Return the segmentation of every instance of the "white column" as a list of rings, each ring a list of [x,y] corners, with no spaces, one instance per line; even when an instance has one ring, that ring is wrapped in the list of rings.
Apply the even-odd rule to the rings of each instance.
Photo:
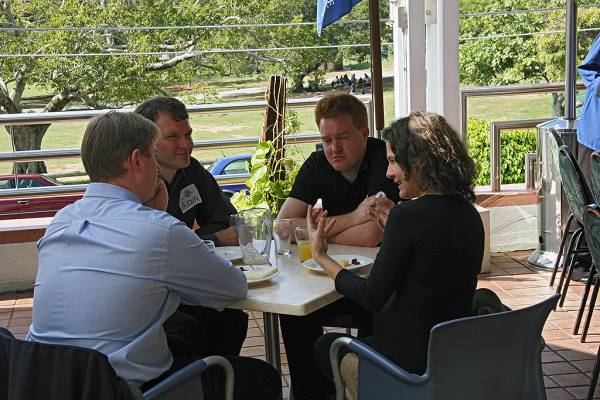
[[[399,3],[400,0],[390,0],[390,18],[392,22],[393,32],[393,52],[394,74],[394,93],[395,117],[399,118],[408,114],[407,100],[406,51],[404,40],[403,30],[407,29],[408,23],[406,13],[406,8]]]
[[[425,53],[425,28],[424,24],[425,16],[423,0],[391,0],[390,5],[390,14],[393,21],[394,63],[395,82],[394,87],[395,111],[396,118],[406,116],[409,112],[426,109],[426,84]]]
[[[408,88],[407,92],[408,98],[408,111],[426,110],[426,87],[427,81],[426,74],[425,51],[425,13],[423,0],[406,0],[408,7],[408,31],[404,38],[407,40],[407,80]]]
[[[426,74],[427,78],[426,97],[426,111],[438,112],[437,92],[439,84],[438,77],[438,60],[437,11],[437,0],[425,0],[425,21],[426,43]]]
[[[427,64],[428,76],[433,78],[428,81],[428,110],[442,114],[455,129],[459,129],[460,121],[459,67],[459,56],[458,52],[459,38],[459,0],[427,0],[426,3],[430,3],[428,8],[436,16],[429,21],[433,23],[428,26],[428,51],[432,51],[427,58]]]

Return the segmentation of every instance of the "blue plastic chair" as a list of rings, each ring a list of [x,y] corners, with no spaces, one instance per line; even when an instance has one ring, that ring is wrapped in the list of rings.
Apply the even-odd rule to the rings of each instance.
[[[338,352],[344,346],[358,356],[358,400],[402,399],[421,400],[508,400],[546,400],[541,364],[541,352],[544,346],[541,334],[545,322],[560,296],[555,295],[539,303],[522,309],[455,320],[438,324],[432,328],[428,349],[427,368],[422,376],[409,373],[358,340],[345,337],[334,340],[330,353],[338,400],[342,400],[345,392],[338,365]]]
[[[78,390],[84,390],[86,379],[95,379],[93,387],[100,388],[93,398],[133,399],[134,396],[125,382],[117,378],[105,354],[92,349],[73,346],[38,343],[16,339],[7,329],[0,327],[0,351],[6,360],[0,367],[0,398],[4,391],[21,393],[29,399],[32,395],[28,390],[28,386],[36,385],[37,378],[48,375],[47,364],[52,364],[52,379],[56,381],[68,376],[68,381],[79,385]],[[144,400],[204,400],[200,374],[212,365],[224,368],[226,377],[225,400],[233,400],[234,372],[229,360],[219,356],[210,356],[192,363],[165,379],[142,395]],[[72,398],[85,398],[84,392],[78,393],[74,389],[67,389]],[[52,394],[49,389],[43,399],[56,399],[60,394]],[[64,388],[59,388],[60,393],[66,392]],[[40,366],[40,360],[44,360],[45,364]]]
[[[586,235],[590,252],[593,262],[593,268],[595,268],[597,272],[600,271],[600,208],[595,204],[587,206],[584,211],[584,228],[586,231]],[[592,375],[588,396],[589,400],[593,398],[596,385],[600,371],[600,350],[597,355]],[[598,292],[598,280],[599,282],[598,274],[596,274],[595,281],[594,290],[590,299],[589,309],[585,324],[589,326],[593,309],[595,305]]]
[[[563,292],[559,304],[562,307],[564,303],[575,263],[575,255],[581,253],[588,253],[588,248],[584,245],[586,236],[583,227],[583,211],[586,205],[593,203],[594,200],[590,189],[577,162],[566,146],[560,147],[558,157],[561,181],[567,202],[577,224],[577,228],[571,237],[566,255],[565,254],[564,262],[567,267],[563,267],[559,283],[557,287],[557,293]],[[594,269],[590,267],[590,272],[586,284],[578,314],[574,326],[573,333],[577,334],[585,308],[586,302],[595,273]],[[584,329],[581,339],[582,343],[585,340],[588,330]]]
[[[550,286],[553,286],[555,281],[556,275],[559,269],[562,268],[562,271],[565,271],[565,261],[567,257],[562,257],[565,249],[565,245],[574,232],[570,230],[574,217],[572,211],[568,216],[567,221],[562,234],[558,253],[550,280]],[[559,149],[564,146],[566,146],[562,138],[553,127],[550,130],[551,134],[551,138],[549,141],[550,152],[549,162],[552,163],[554,171],[559,171]],[[564,275],[561,275],[561,280],[557,288],[557,293],[561,293],[562,282]]]
[[[232,365],[226,358],[219,356],[210,356],[188,365],[167,378],[143,394],[144,400],[170,400],[174,399],[181,400],[200,400],[204,399],[203,391],[200,376],[203,371],[212,366],[221,366],[225,371],[226,377],[225,400],[233,400],[234,382],[234,373]]]
[[[591,180],[590,184],[594,199],[596,204],[600,204],[600,153],[594,151],[591,156],[590,163],[590,172]]]

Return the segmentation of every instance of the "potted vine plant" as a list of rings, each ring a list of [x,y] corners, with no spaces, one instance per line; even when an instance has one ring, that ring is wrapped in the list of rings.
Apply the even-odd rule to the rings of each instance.
[[[255,207],[259,207],[268,208],[276,216],[289,193],[301,164],[290,158],[282,157],[284,158],[276,157],[276,150],[272,141],[262,141],[257,145],[251,161],[252,166],[251,171],[251,177],[245,182],[250,190],[243,190],[233,195],[231,201],[234,206],[239,211]]]

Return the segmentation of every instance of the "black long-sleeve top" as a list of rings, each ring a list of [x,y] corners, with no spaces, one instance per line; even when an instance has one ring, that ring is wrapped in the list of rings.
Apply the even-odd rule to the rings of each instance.
[[[457,196],[445,195],[430,195],[402,203],[392,209],[388,218],[381,247],[369,277],[365,279],[347,270],[340,271],[335,278],[336,290],[374,313],[372,345],[375,349],[409,372],[421,374],[426,370],[427,349],[430,331],[435,324],[468,315],[483,257],[484,231],[480,216],[472,204]]]

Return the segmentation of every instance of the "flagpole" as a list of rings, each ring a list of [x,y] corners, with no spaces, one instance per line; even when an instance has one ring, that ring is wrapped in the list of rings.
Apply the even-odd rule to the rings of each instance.
[[[370,39],[371,61],[372,91],[372,95],[375,106],[375,130],[376,128],[375,136],[379,137],[384,125],[383,87],[382,80],[381,51],[380,17],[379,8],[379,0],[369,0]]]

